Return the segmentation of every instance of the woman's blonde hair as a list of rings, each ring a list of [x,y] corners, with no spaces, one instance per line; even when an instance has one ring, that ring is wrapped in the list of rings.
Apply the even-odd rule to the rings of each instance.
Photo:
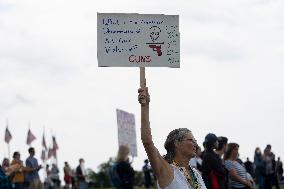
[[[126,145],[120,145],[119,148],[116,160],[118,162],[128,161],[127,160],[129,153],[129,147]]]

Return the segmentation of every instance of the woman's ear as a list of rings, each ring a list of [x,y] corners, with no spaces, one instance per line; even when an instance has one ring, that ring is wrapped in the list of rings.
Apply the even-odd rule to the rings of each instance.
[[[179,148],[180,144],[180,141],[176,140],[174,143],[175,149]]]

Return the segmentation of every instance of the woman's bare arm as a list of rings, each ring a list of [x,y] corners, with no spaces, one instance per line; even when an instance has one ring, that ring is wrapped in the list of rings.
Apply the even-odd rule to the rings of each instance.
[[[238,175],[235,169],[231,169],[229,172],[229,175],[231,179],[241,183],[244,184],[244,185],[250,187],[248,188],[253,188],[252,183],[248,180],[244,179]]]
[[[148,89],[146,86],[145,88],[141,88],[138,90],[139,94],[138,98],[141,105],[141,139],[148,157],[152,167],[153,171],[157,178],[159,184],[161,188],[164,188],[170,184],[170,183],[173,179],[173,169],[164,159],[160,154],[156,147],[154,145],[152,138],[150,125],[149,118],[149,107],[150,97],[148,93]]]

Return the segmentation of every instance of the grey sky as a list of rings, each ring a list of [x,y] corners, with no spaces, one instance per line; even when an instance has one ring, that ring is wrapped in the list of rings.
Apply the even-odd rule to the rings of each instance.
[[[36,148],[38,159],[40,156],[42,131],[45,124],[46,138],[51,139],[50,134],[55,134],[59,145],[59,161],[61,168],[64,161],[68,161],[74,168],[78,163],[78,158],[83,157],[86,161],[86,166],[96,170],[98,165],[117,153],[117,134],[115,109],[118,108],[136,114],[137,136],[140,136],[140,109],[137,99],[137,89],[139,85],[139,68],[98,68],[96,56],[96,18],[97,12],[108,13],[116,12],[127,13],[176,14],[180,15],[181,53],[181,69],[159,68],[146,68],[146,75],[151,96],[151,104],[150,117],[154,141],[161,153],[165,153],[163,145],[168,132],[177,127],[188,127],[201,145],[207,132],[213,132],[218,136],[223,135],[228,137],[229,141],[239,143],[241,158],[252,157],[256,145],[263,150],[266,144],[271,144],[276,156],[284,157],[283,142],[284,84],[284,52],[284,2],[280,0],[268,0],[192,1],[186,0],[166,1],[162,0],[152,1],[148,0],[135,2],[127,0],[117,1],[66,1],[62,0],[40,1],[31,0],[23,1],[0,0],[0,120],[1,124],[0,131],[3,135],[7,117],[9,121],[9,127],[12,134],[11,151],[19,150],[25,159],[27,155],[27,147],[25,143],[29,121],[31,121],[31,129],[38,139],[31,144]],[[134,159],[134,167],[139,170],[146,155],[138,137],[138,158]],[[7,145],[0,139],[1,159],[7,155]]]

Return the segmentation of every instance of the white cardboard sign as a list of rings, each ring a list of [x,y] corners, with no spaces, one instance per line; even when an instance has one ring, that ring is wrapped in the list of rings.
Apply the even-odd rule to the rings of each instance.
[[[180,67],[180,45],[179,22],[179,15],[147,14],[136,14],[114,13],[97,13],[97,52],[98,64],[99,66],[122,67],[172,67],[176,68]]]
[[[122,110],[116,109],[117,116],[118,134],[118,140],[119,146],[122,145],[128,145],[130,151],[130,155],[134,157],[135,155],[137,158],[137,150],[136,133],[135,122],[135,118],[134,114],[129,113]]]

